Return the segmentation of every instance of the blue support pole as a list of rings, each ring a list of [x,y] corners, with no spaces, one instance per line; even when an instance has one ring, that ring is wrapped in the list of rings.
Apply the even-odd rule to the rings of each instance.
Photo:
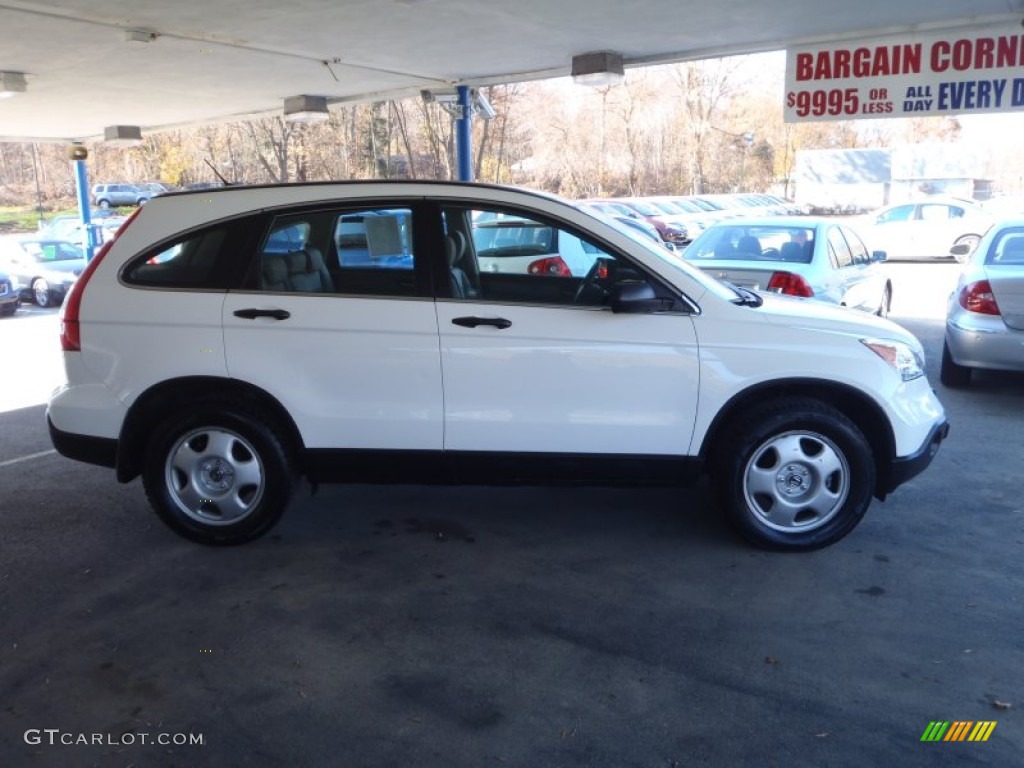
[[[83,230],[86,236],[83,244],[87,261],[92,261],[96,244],[96,233],[91,224],[91,216],[87,169],[85,160],[74,160],[77,198]]]
[[[456,120],[456,149],[458,164],[458,179],[462,181],[471,182],[473,179],[471,157],[471,123],[472,113],[470,101],[470,87],[461,85],[456,87],[460,115]]]

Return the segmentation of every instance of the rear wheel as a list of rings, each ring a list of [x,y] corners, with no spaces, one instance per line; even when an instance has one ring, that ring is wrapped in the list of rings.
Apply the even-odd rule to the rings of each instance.
[[[855,528],[869,507],[875,483],[876,470],[870,446],[858,427],[840,412],[820,401],[808,398],[784,398],[753,408],[732,424],[731,432],[717,453],[714,469],[727,516],[740,534],[754,545],[767,549],[796,551],[816,549],[837,542]]]
[[[231,404],[204,404],[188,412],[174,414],[156,429],[147,446],[143,474],[143,483],[151,505],[165,523],[182,536],[206,544],[222,545],[243,543],[261,536],[274,526],[289,504],[298,480],[290,452],[281,436],[255,413]]]
[[[972,369],[966,366],[962,366],[956,363],[952,358],[948,343],[944,342],[940,368],[940,381],[944,385],[951,388],[957,388],[969,386],[972,374]]]
[[[956,261],[962,263],[968,260],[980,241],[981,236],[977,234],[967,234],[957,238],[953,245],[967,245],[969,249],[966,254],[955,256]]]

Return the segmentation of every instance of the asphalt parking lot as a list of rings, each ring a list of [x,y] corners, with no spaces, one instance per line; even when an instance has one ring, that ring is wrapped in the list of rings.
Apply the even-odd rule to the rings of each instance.
[[[956,269],[951,264],[890,264],[895,286],[893,316],[920,336],[929,355],[929,376],[948,411],[953,431],[930,469],[871,510],[856,532],[827,550],[801,555],[763,553],[746,547],[719,520],[705,485],[689,490],[372,487],[325,487],[300,499],[270,536],[242,548],[212,549],[188,543],[165,529],[148,509],[139,484],[117,485],[111,471],[74,463],[51,453],[40,404],[60,376],[55,310],[23,308],[16,319],[0,321],[4,376],[0,397],[0,526],[0,766],[737,766],[1005,766],[1019,764],[1024,748],[1024,570],[1021,566],[1024,523],[1020,462],[1024,440],[1024,375],[980,373],[967,391],[947,391],[937,383],[944,303]],[[988,742],[922,743],[921,736],[932,721],[997,722]]]

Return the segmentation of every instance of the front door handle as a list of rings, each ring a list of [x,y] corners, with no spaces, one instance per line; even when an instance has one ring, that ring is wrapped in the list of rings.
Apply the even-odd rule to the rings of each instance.
[[[284,320],[290,318],[290,314],[287,310],[278,309],[268,310],[251,308],[247,308],[234,311],[234,316],[245,319],[255,319],[259,317],[268,317],[277,320]]]
[[[453,318],[451,322],[456,325],[464,327],[473,328],[482,325],[487,325],[495,327],[499,329],[507,329],[512,325],[511,321],[504,318],[487,318],[471,316]]]

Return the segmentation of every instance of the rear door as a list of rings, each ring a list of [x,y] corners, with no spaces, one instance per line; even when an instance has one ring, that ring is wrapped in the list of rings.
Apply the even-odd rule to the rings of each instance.
[[[916,220],[916,204],[906,204],[894,207],[877,216],[874,230],[871,234],[873,239],[872,248],[886,251],[895,257],[915,257],[920,255],[917,243],[917,238],[920,222]]]
[[[419,223],[419,203],[409,199],[357,201],[275,213],[267,218],[260,244],[252,255],[245,290],[230,292],[224,302],[223,321],[228,374],[259,386],[281,401],[295,420],[308,449],[346,449],[441,450],[443,421],[437,322],[431,291],[429,261]]]
[[[848,246],[850,254],[850,262],[842,269],[838,270],[842,304],[849,307],[873,312],[880,309],[885,282],[885,277],[875,262],[873,262],[866,246],[857,234],[848,227],[840,226],[832,229],[838,230]]]
[[[935,257],[949,256],[949,251],[958,235],[965,233],[964,208],[943,203],[921,203],[918,208],[917,250],[920,256]]]

